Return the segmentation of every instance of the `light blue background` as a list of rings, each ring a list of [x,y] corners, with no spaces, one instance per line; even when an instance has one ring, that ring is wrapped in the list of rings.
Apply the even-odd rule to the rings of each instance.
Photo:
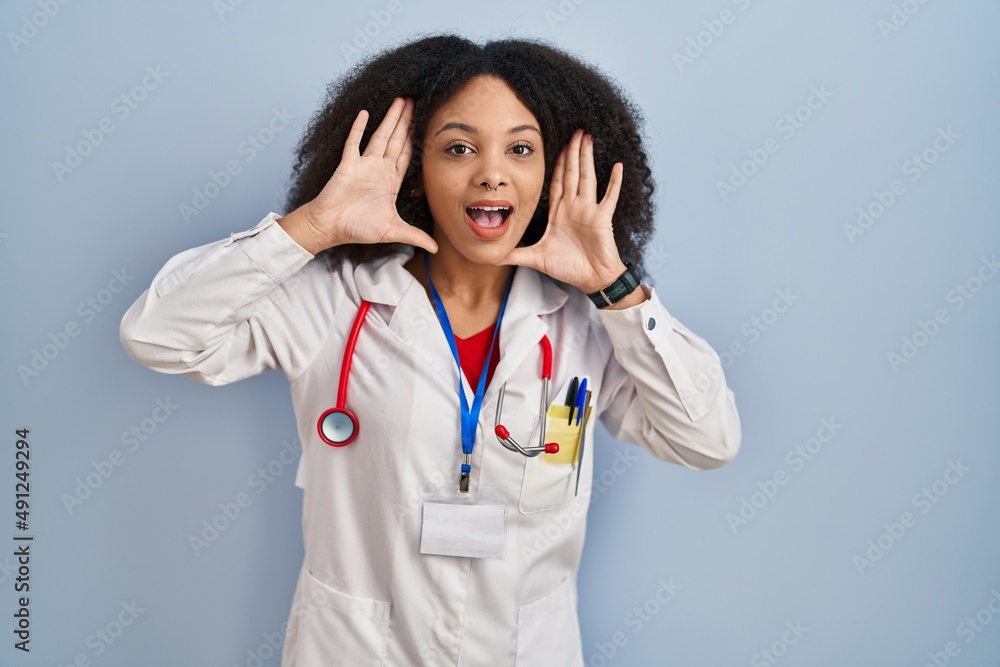
[[[898,30],[883,35],[893,1],[624,3],[601,1],[470,3],[401,1],[402,11],[369,40],[376,47],[447,27],[474,36],[539,35],[601,67],[625,86],[643,111],[657,188],[658,232],[647,257],[651,276],[671,313],[722,352],[738,341],[744,350],[725,370],[742,418],[743,449],[733,464],[704,474],[658,462],[637,447],[598,435],[595,474],[609,482],[592,505],[579,589],[587,665],[767,665],[760,651],[774,649],[786,665],[923,665],[955,641],[948,665],[995,666],[1000,652],[1000,617],[971,634],[960,627],[1000,590],[997,406],[1000,279],[993,275],[960,310],[947,296],[1000,250],[997,183],[1000,52],[998,2],[973,0],[896,3],[915,11]],[[10,41],[39,10],[39,2],[4,2],[0,9],[2,98],[0,259],[6,304],[2,327],[3,445],[0,460],[0,664],[64,665],[83,653],[96,665],[242,665],[286,619],[301,557],[300,497],[290,465],[258,496],[247,479],[295,439],[294,417],[283,377],[276,372],[220,389],[150,372],[128,358],[117,339],[120,317],[171,255],[252,226],[284,200],[294,146],[330,81],[350,63],[341,49],[387,3],[244,2],[226,14],[203,2],[70,2],[16,49]],[[32,651],[29,657],[12,649],[14,428],[32,428]],[[195,556],[186,539],[243,491],[254,501],[211,546]],[[177,209],[232,159],[243,171],[187,225]],[[116,448],[126,460],[71,514],[62,499]],[[853,244],[843,229],[897,178],[907,189]],[[779,149],[724,202],[716,185],[770,137]],[[115,129],[61,182],[51,167],[107,117]],[[80,329],[43,371],[24,382],[16,370],[71,322]],[[101,656],[87,639],[133,601],[144,611]],[[907,363],[893,368],[888,358],[940,308],[949,318]],[[122,447],[121,435],[151,416],[159,398],[179,406],[133,453]],[[940,127],[959,137],[915,183],[904,170],[905,161],[931,147]],[[296,117],[250,162],[238,147],[267,124],[276,108]],[[800,470],[785,455],[816,435],[825,417],[843,426]],[[148,66],[168,74],[125,119],[112,102],[141,83]],[[812,86],[832,93],[788,139],[774,123],[806,103]],[[912,498],[943,478],[951,460],[969,468],[926,513]],[[115,269],[133,277],[100,313],[78,308],[108,285]],[[861,572],[857,562],[881,536],[889,551]],[[882,534],[908,510],[917,522],[897,539]],[[763,504],[745,525],[730,526],[744,499]],[[769,311],[779,289],[798,297],[776,320]],[[674,60],[701,32],[702,52],[682,68]],[[704,25],[726,8],[735,19],[713,38]],[[752,495],[782,470],[788,477],[770,498]],[[681,587],[665,605],[654,602],[661,579]],[[620,450],[639,456],[620,476],[611,468]],[[601,655],[617,631],[628,640],[609,660]],[[807,629],[801,639],[786,633],[786,622]],[[633,609],[647,604],[652,613],[638,624]]]

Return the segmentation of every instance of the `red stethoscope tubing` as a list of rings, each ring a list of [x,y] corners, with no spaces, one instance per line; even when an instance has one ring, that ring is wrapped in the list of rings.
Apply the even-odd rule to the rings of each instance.
[[[347,341],[345,348],[339,381],[336,406],[324,411],[317,422],[317,431],[321,439],[330,446],[340,447],[348,445],[357,437],[359,430],[359,423],[356,417],[346,406],[349,373],[357,342],[362,325],[370,306],[370,302],[362,300]],[[347,416],[353,424],[352,432],[348,438],[342,442],[334,441],[327,437],[323,430],[324,419],[332,413],[340,413]]]
[[[543,336],[540,342],[542,349],[542,378],[550,380],[552,375],[552,349],[550,341],[547,336]]]
[[[370,307],[370,302],[362,300],[359,311],[357,315],[347,342],[339,380],[337,404],[338,408],[345,409],[347,393],[349,372],[353,357],[357,341],[363,321]]]

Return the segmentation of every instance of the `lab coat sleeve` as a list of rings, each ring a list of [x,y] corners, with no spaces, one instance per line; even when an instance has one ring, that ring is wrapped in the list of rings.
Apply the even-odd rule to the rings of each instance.
[[[302,298],[290,298],[289,283],[297,282],[294,277],[314,256],[293,240],[275,221],[282,216],[272,212],[252,229],[233,234],[229,238],[181,252],[169,260],[156,275],[151,285],[124,314],[120,327],[120,338],[130,357],[158,372],[183,375],[210,385],[226,384],[278,367],[291,376],[304,367],[312,350],[318,347],[322,334],[322,313],[301,316]],[[337,294],[329,294],[327,301],[338,303]],[[309,285],[293,285],[307,290]]]
[[[657,458],[699,470],[718,468],[734,458],[741,444],[741,429],[733,391],[728,388],[719,356],[707,342],[690,331],[667,311],[653,288],[643,283],[640,287],[648,297],[647,301],[622,310],[596,309],[596,313],[613,349],[604,373],[598,413],[609,432],[616,439],[641,445]]]

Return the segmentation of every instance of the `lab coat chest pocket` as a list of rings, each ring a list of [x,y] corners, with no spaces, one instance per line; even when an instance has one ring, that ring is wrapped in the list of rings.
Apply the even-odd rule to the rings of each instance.
[[[307,569],[303,567],[293,623],[297,623],[297,631],[294,636],[289,632],[291,655],[284,658],[282,664],[291,667],[310,667],[315,665],[338,666],[384,666],[391,603],[348,595],[323,583]]]
[[[577,500],[576,490],[577,470],[579,466],[587,466],[591,455],[590,441],[593,427],[594,408],[596,404],[596,387],[591,399],[591,421],[586,426],[587,445],[584,449],[582,461],[553,462],[554,457],[543,454],[533,457],[525,457],[523,482],[519,504],[520,511],[524,514],[567,506]],[[538,444],[541,426],[541,420],[536,417],[535,424],[528,442],[533,445]],[[546,442],[555,430],[551,415],[548,419]],[[550,401],[550,407],[563,403],[563,397],[549,395],[556,400]],[[581,488],[585,493],[587,486],[587,477],[581,474],[580,479]]]
[[[574,667],[583,665],[582,644],[572,577],[566,576],[555,589],[541,598],[519,608],[517,615],[517,629],[515,667]]]
[[[519,504],[519,508],[522,513],[530,513],[560,507],[572,503],[574,499],[573,491],[574,487],[576,464],[550,463],[543,454],[533,457],[524,457],[524,472]],[[538,443],[540,423],[537,419],[529,442],[534,445]]]

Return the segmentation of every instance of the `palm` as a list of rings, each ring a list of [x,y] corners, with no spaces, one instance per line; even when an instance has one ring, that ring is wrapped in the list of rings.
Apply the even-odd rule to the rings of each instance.
[[[399,225],[406,225],[396,210],[395,203],[402,175],[397,169],[394,161],[382,156],[359,156],[352,160],[342,162],[320,197],[329,189],[330,206],[338,211],[338,215],[348,223],[345,230],[348,242],[359,243],[375,243],[384,242],[397,234]],[[340,197],[340,193],[351,193],[348,197]]]
[[[532,262],[535,268],[549,275],[559,274],[566,277],[559,280],[572,283],[571,277],[585,275],[590,269],[590,264],[586,261],[588,250],[583,239],[587,238],[588,229],[569,222],[560,222],[558,216],[550,209],[548,226],[542,238],[535,245],[530,247],[533,252]]]
[[[354,122],[345,144],[341,162],[321,193],[311,203],[311,216],[322,227],[336,229],[332,234],[341,243],[407,243],[425,248],[433,253],[437,251],[437,245],[429,235],[404,221],[396,210],[395,201],[412,153],[412,147],[408,134],[408,126],[412,113],[412,101],[399,104],[397,97],[369,141],[364,154],[359,154],[360,144],[368,118],[367,110],[360,112]]]

